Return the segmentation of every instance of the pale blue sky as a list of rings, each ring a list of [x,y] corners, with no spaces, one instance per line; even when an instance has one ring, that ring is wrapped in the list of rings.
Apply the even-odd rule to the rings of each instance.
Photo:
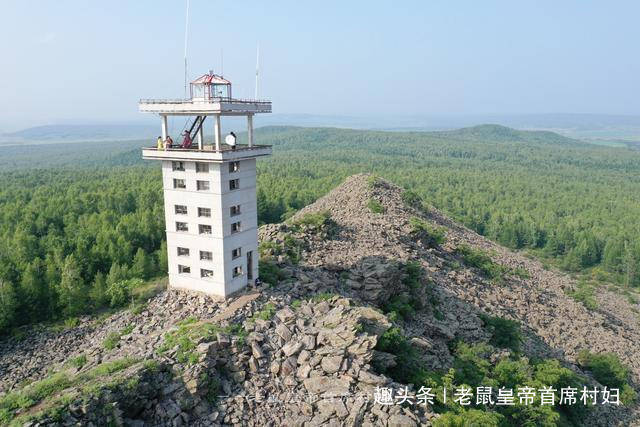
[[[414,1],[225,1],[191,0],[189,72],[191,78],[212,68],[219,73],[221,47],[224,51],[224,75],[233,81],[235,96],[253,95],[256,42],[261,46],[261,94],[274,101],[274,112],[350,115],[452,114],[577,112],[582,113],[640,114],[640,57],[638,53],[640,2],[634,1]],[[87,1],[31,1],[3,0],[0,53],[4,65],[0,69],[0,131],[38,124],[94,120],[114,121],[139,119],[136,102],[140,97],[177,97],[182,95],[185,0]]]

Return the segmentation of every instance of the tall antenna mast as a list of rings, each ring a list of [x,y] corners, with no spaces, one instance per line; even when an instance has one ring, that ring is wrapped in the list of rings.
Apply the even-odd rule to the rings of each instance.
[[[255,86],[255,94],[254,98],[257,100],[258,99],[259,89],[259,42],[257,46],[256,63]]]
[[[187,99],[187,83],[188,79],[187,74],[187,57],[188,35],[189,13],[189,5],[190,1],[186,0],[186,10],[185,29],[184,52],[184,98]]]

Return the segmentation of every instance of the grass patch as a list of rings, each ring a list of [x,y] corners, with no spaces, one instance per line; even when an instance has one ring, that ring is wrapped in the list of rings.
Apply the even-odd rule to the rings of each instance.
[[[312,301],[316,303],[329,300],[338,295],[334,293],[324,292],[326,293],[319,293],[314,295],[311,299]]]
[[[192,365],[198,362],[199,354],[195,351],[198,344],[202,342],[209,342],[213,341],[218,333],[223,333],[233,335],[243,339],[247,333],[242,329],[240,325],[232,325],[227,327],[223,327],[210,323],[197,323],[197,319],[193,318],[189,318],[177,324],[177,329],[167,332],[164,337],[164,341],[157,351],[158,354],[163,354],[172,349],[177,348],[175,359],[180,363]]]
[[[123,329],[119,331],[113,331],[108,334],[103,343],[103,347],[108,350],[114,349],[119,343],[122,336],[130,334],[134,328],[134,325],[129,325]]]
[[[597,284],[583,280],[579,280],[574,290],[567,291],[566,294],[576,301],[581,303],[584,307],[590,310],[594,310],[598,308],[598,304],[595,296]]]
[[[372,198],[368,201],[367,206],[370,211],[375,214],[381,214],[385,212],[383,205],[377,200]]]
[[[87,360],[87,356],[83,354],[70,360],[69,363],[70,365],[79,370],[80,369],[86,364]]]
[[[17,422],[16,416],[18,412],[22,412],[42,402],[46,402],[67,404],[71,402],[73,395],[67,394],[55,399],[56,395],[69,388],[84,385],[83,389],[87,387],[90,382],[118,372],[131,366],[140,360],[127,358],[101,364],[87,372],[74,376],[65,371],[54,373],[46,378],[27,385],[20,390],[7,393],[0,398],[0,422],[5,425]]]
[[[249,320],[251,322],[255,322],[255,320],[260,319],[266,321],[271,319],[275,315],[276,309],[276,305],[272,303],[268,303],[263,306],[261,310],[255,313]]]

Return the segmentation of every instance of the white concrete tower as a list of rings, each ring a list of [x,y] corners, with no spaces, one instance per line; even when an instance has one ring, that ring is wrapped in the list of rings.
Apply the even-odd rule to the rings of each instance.
[[[163,139],[152,148],[142,148],[143,159],[161,160],[162,166],[168,259],[169,286],[225,297],[254,281],[258,275],[258,257],[256,170],[256,157],[271,155],[271,146],[254,144],[253,114],[271,112],[271,101],[232,99],[231,82],[211,72],[193,81],[190,86],[191,99],[144,99],[139,102],[139,111],[159,114],[161,120]],[[228,136],[222,141],[221,116],[245,116],[247,120],[247,145],[235,145],[235,136]],[[182,135],[171,147],[163,145],[168,139],[167,116],[183,116],[189,120]],[[205,141],[203,127],[206,122],[212,122],[214,141]]]

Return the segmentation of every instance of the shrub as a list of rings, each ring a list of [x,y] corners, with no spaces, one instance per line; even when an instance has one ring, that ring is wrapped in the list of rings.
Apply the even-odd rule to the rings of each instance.
[[[480,317],[491,334],[490,344],[496,347],[510,349],[515,352],[518,352],[522,341],[522,337],[519,322],[512,320],[503,318],[484,315],[480,315]]]
[[[367,178],[367,184],[370,189],[372,189],[378,186],[380,179],[376,175],[372,175]]]
[[[414,299],[406,293],[402,293],[397,295],[392,296],[388,302],[383,305],[383,310],[385,313],[389,313],[391,320],[393,321],[397,320],[398,316],[405,320],[410,319],[415,313],[415,309],[412,304]]]
[[[411,234],[416,238],[423,242],[428,247],[435,247],[445,242],[445,235],[446,233],[444,228],[432,226],[425,221],[417,217],[412,217],[409,222],[411,229]]]
[[[377,214],[381,214],[384,213],[384,208],[380,202],[378,200],[374,199],[370,199],[368,202],[367,206],[369,210],[373,213]]]
[[[282,271],[277,265],[276,263],[270,260],[261,259],[259,263],[259,276],[262,281],[267,284],[274,286],[278,284],[278,282],[286,277]]]
[[[132,290],[145,284],[142,279],[134,278],[134,279],[122,280],[108,285],[106,292],[111,307],[116,307],[125,305],[130,299]]]
[[[448,412],[433,421],[433,427],[440,427],[496,427],[504,425],[505,417],[499,413],[484,411],[476,409],[470,409],[460,413]]]
[[[480,270],[482,275],[497,282],[503,281],[504,275],[508,272],[508,268],[494,262],[486,253],[479,249],[474,249],[467,245],[461,245],[456,248],[456,252],[462,256],[464,263],[468,266],[474,267]]]
[[[418,289],[421,283],[421,280],[423,276],[423,269],[418,261],[409,261],[402,266],[403,275],[403,283],[413,290]]]
[[[408,207],[417,208],[421,207],[422,201],[421,197],[414,191],[410,190],[405,190],[402,194],[402,200],[404,204]]]
[[[613,353],[609,353],[595,354],[583,349],[578,356],[578,362],[586,369],[592,372],[595,379],[602,384],[608,387],[620,389],[620,397],[622,402],[626,404],[631,404],[636,400],[637,394],[630,384],[630,370],[622,363],[617,355]]]

